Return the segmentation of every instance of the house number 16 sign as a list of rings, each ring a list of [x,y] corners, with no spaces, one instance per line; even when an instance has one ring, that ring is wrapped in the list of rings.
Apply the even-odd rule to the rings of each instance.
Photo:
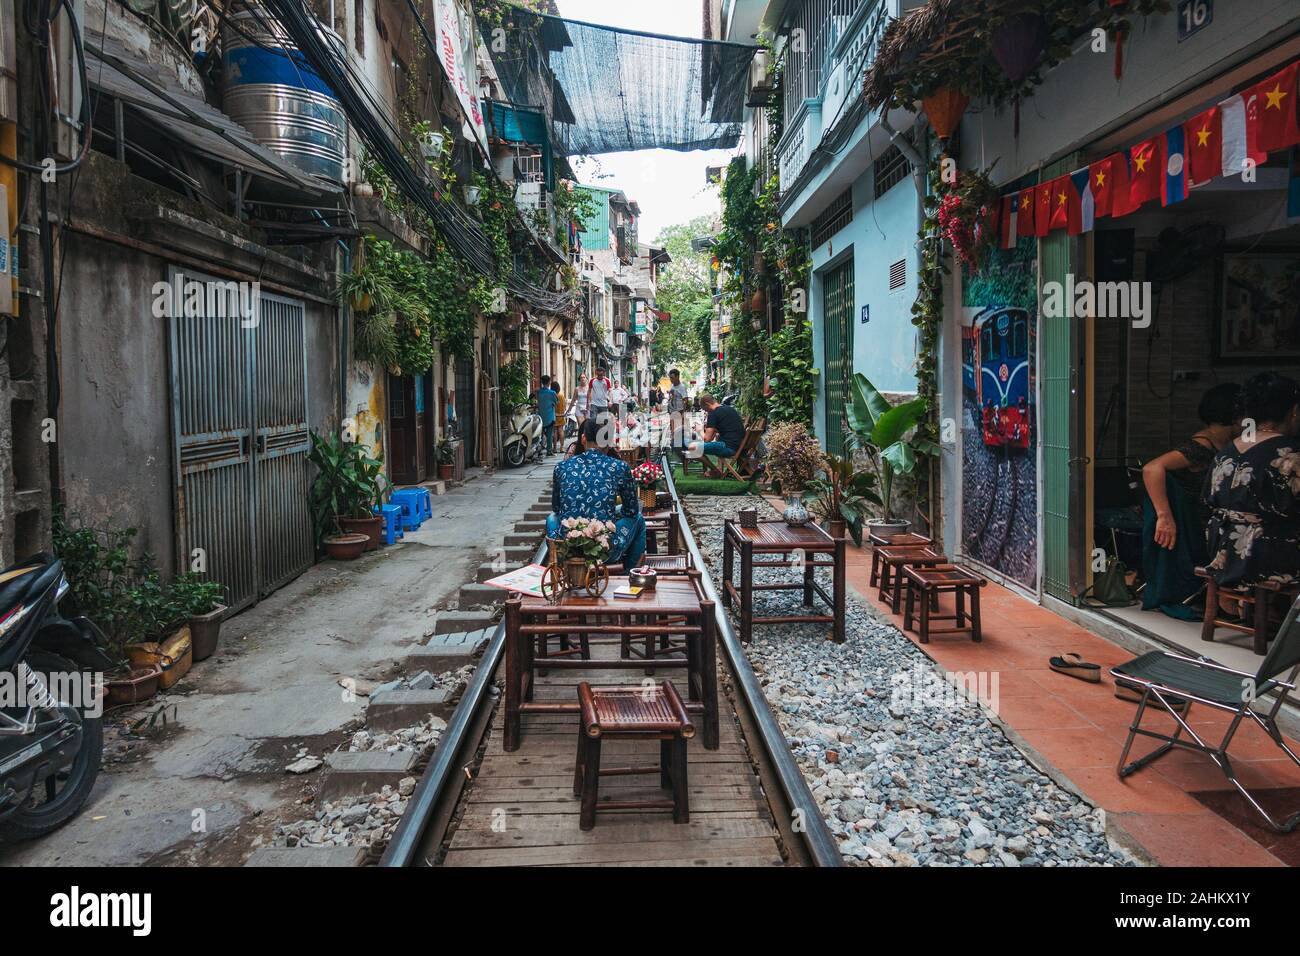
[[[1210,24],[1213,19],[1213,0],[1179,0],[1176,13],[1178,28],[1178,39],[1180,43]]]

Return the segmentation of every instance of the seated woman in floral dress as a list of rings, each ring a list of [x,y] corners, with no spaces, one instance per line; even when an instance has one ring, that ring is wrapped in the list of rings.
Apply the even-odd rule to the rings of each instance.
[[[616,530],[611,540],[610,563],[621,563],[627,568],[637,567],[646,550],[646,525],[640,507],[638,490],[629,465],[617,457],[612,457],[599,447],[600,426],[595,419],[587,419],[580,432],[582,450],[555,466],[552,495],[552,513],[547,520],[547,535],[553,538],[561,537],[563,520],[582,517],[615,522]]]
[[[1300,428],[1300,393],[1294,380],[1271,373],[1263,373],[1249,380],[1243,387],[1243,434],[1225,446],[1216,459],[1206,483],[1205,502],[1212,509],[1208,529],[1209,571],[1220,586],[1240,586],[1269,581],[1285,584],[1300,582],[1300,444],[1295,437]]]

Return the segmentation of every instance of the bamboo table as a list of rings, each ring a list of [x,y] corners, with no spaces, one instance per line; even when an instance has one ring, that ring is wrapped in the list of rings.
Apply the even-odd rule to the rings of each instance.
[[[579,702],[534,701],[536,670],[634,670],[648,672],[663,669],[686,669],[687,712],[702,715],[702,743],[708,750],[719,748],[719,706],[716,673],[715,603],[702,598],[694,577],[660,578],[654,591],[645,591],[636,599],[614,598],[614,590],[628,585],[628,578],[614,575],[602,597],[567,593],[557,605],[540,597],[513,595],[505,605],[505,670],[503,750],[516,751],[520,745],[522,715],[528,713],[579,713]],[[536,649],[539,639],[550,637],[582,637],[589,646],[592,637],[607,637],[620,644],[628,637],[684,637],[686,657],[595,659],[594,655],[537,658]]]
[[[724,530],[723,578],[722,602],[727,608],[739,603],[741,641],[748,644],[751,640],[753,624],[796,623],[832,623],[834,642],[843,643],[845,639],[845,539],[832,537],[819,527],[811,524],[800,527],[791,527],[781,520],[759,522],[756,528],[743,528],[737,521],[726,520]],[[831,613],[754,617],[753,612],[753,592],[760,590],[801,589],[803,593],[803,605],[813,607],[815,594],[828,605]],[[803,581],[757,585],[753,583],[753,568],[789,568],[788,555],[803,552]],[[816,567],[833,567],[833,587],[830,595],[815,579]],[[733,583],[734,553],[738,550],[740,554],[740,587]],[[754,561],[755,553],[786,556],[787,560]],[[817,555],[829,555],[830,559],[818,560]]]

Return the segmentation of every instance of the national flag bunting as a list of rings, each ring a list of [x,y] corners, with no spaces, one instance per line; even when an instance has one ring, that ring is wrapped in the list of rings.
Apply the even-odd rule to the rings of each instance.
[[[1187,195],[1186,170],[1186,159],[1184,143],[1184,131],[1182,126],[1178,125],[1166,131],[1163,142],[1163,159],[1164,173],[1161,179],[1161,199],[1164,206],[1183,201]]]
[[[1016,197],[1016,231],[1018,236],[1029,237],[1036,235],[1035,228],[1035,187],[1029,187],[1019,192]]]
[[[1296,119],[1297,77],[1300,73],[1300,60],[1271,77],[1251,87],[1242,94],[1246,104],[1248,129],[1253,131],[1253,146],[1263,153],[1285,149],[1300,142],[1300,127]]]
[[[1084,167],[1070,174],[1070,183],[1072,194],[1078,198],[1078,215],[1069,221],[1068,226],[1071,235],[1076,235],[1093,230],[1095,222],[1095,201],[1091,189],[1091,176],[1089,167]]]
[[[1052,227],[1052,211],[1053,207],[1052,188],[1053,183],[1049,181],[1035,186],[1035,201],[1036,205],[1035,218],[1035,237],[1047,237]]]
[[[1222,130],[1220,109],[1216,105],[1184,122],[1183,126],[1188,188],[1194,187],[1207,182],[1223,174]]]
[[[1128,155],[1129,159],[1128,173],[1129,177],[1129,211],[1137,211],[1144,203],[1162,195],[1163,151],[1163,136],[1157,136],[1131,148]]]
[[[1218,104],[1222,142],[1221,159],[1222,174],[1226,176],[1240,175],[1251,164],[1257,166],[1266,160],[1267,156],[1259,151],[1255,144],[1255,124],[1248,121],[1246,101],[1242,94],[1237,94],[1226,99]]]
[[[1113,215],[1112,206],[1115,179],[1112,169],[1116,157],[1112,156],[1093,163],[1089,166],[1089,189],[1091,194],[1094,218]]]
[[[1015,193],[1002,196],[999,220],[999,246],[1004,249],[1011,249],[1016,245],[1017,239],[1015,224],[1017,213],[1017,205]]]
[[[1071,234],[1078,234],[1081,226],[1080,196],[1074,185],[1071,175],[1066,174],[1052,181],[1051,186],[1051,196],[1052,210],[1050,222],[1050,229],[1066,228]]]

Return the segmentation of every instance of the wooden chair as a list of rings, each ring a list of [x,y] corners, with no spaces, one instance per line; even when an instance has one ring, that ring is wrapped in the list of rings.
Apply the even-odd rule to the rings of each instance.
[[[687,742],[696,732],[672,683],[665,681],[654,688],[632,686],[593,688],[584,681],[578,687],[580,714],[578,747],[575,766],[574,795],[581,798],[580,829],[587,830],[594,828],[596,810],[617,810],[671,809],[674,823],[689,823],[689,804]],[[623,801],[598,803],[599,776],[656,774],[660,774],[660,787],[672,791],[672,800]],[[660,744],[659,766],[601,769],[601,743],[605,740],[658,740]]]
[[[931,567],[905,567],[902,572],[907,592],[904,628],[912,631],[919,597],[919,636],[922,644],[929,644],[930,634],[970,632],[973,643],[982,642],[980,611],[980,589],[987,585],[987,579],[977,573],[955,565],[939,565]],[[939,594],[954,593],[956,605],[955,615],[934,615],[932,608],[937,607]],[[936,629],[931,627],[932,621],[954,620],[955,627]]]
[[[1222,627],[1252,636],[1254,654],[1264,656],[1274,635],[1271,626],[1273,621],[1272,604],[1293,600],[1300,591],[1300,586],[1266,581],[1243,587],[1223,587],[1218,584],[1208,569],[1203,567],[1195,569],[1195,574],[1206,581],[1206,600],[1201,635],[1202,640],[1213,642],[1216,628]],[[1224,596],[1237,601],[1242,611],[1249,606],[1251,623],[1245,623],[1246,613],[1240,613],[1236,619],[1225,617],[1219,602]]]
[[[878,585],[878,600],[882,603],[888,604],[893,614],[898,614],[903,593],[907,586],[904,576],[904,570],[910,566],[931,567],[948,564],[948,557],[928,547],[876,547],[875,552],[881,561]]]

